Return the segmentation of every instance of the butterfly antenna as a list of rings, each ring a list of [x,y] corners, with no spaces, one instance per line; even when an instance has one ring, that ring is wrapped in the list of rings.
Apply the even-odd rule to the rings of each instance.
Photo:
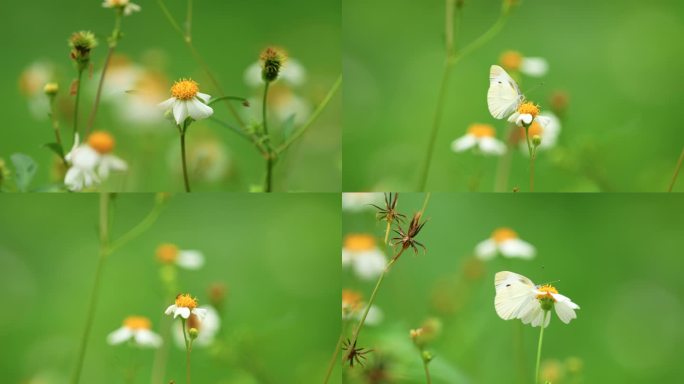
[[[541,82],[536,85],[525,91],[523,94],[528,95],[526,94],[532,93],[532,92],[537,90],[545,85],[544,82]]]

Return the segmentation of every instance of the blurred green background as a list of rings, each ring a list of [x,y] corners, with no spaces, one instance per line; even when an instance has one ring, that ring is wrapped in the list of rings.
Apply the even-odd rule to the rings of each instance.
[[[341,72],[340,24],[340,1],[328,0],[313,3],[302,0],[286,1],[257,0],[253,1],[194,1],[193,42],[212,70],[227,94],[259,99],[263,89],[248,87],[243,78],[246,68],[257,61],[262,49],[272,45],[282,47],[305,68],[306,80],[299,86],[287,87],[281,84],[280,91],[272,90],[273,103],[295,100],[295,110],[305,104],[310,112],[323,98]],[[41,145],[55,140],[51,125],[43,111],[32,117],[27,99],[39,105],[43,101],[41,76],[34,76],[34,85],[20,85],[21,73],[35,63],[47,63],[56,72],[52,79],[60,82],[59,116],[68,150],[70,144],[72,97],[68,96],[69,85],[75,77],[75,71],[69,58],[68,37],[76,30],[92,30],[101,42],[92,54],[95,76],[83,82],[84,92],[81,106],[81,127],[84,127],[91,109],[95,85],[106,53],[106,37],[110,35],[114,21],[114,10],[101,8],[102,1],[67,0],[58,2],[42,0],[36,2],[4,2],[0,7],[7,20],[0,27],[1,42],[7,51],[0,80],[10,91],[3,105],[4,134],[0,144],[0,157],[9,163],[9,156],[17,151],[28,154],[38,162],[40,170],[31,188],[43,187],[52,181],[53,155]],[[114,153],[129,162],[129,171],[124,175],[116,175],[101,189],[117,191],[174,191],[182,189],[182,177],[180,172],[178,131],[169,122],[147,124],[127,121],[112,102],[103,101],[94,129],[111,131],[118,142]],[[123,37],[116,51],[150,75],[144,79],[163,90],[160,101],[169,97],[168,88],[175,79],[191,77],[199,82],[201,91],[216,97],[216,91],[185,45],[164,16],[156,1],[138,0],[143,10],[123,19]],[[262,185],[265,171],[264,161],[252,145],[228,129],[204,119],[193,125],[188,134],[189,158],[193,157],[193,147],[200,157],[191,178],[196,191],[231,190],[247,191],[253,185]],[[275,168],[275,190],[339,191],[341,179],[341,98],[338,93],[306,134],[280,160]],[[165,1],[180,24],[185,19],[186,1]],[[282,121],[271,112],[271,130],[280,143]],[[215,105],[215,116],[224,121],[234,122],[225,105]],[[124,88],[119,91],[118,101],[132,96],[123,93]]]
[[[425,383],[421,360],[409,337],[409,330],[419,327],[427,317],[437,317],[443,323],[441,335],[427,348],[436,356],[431,365],[434,383],[532,383],[539,329],[523,325],[519,320],[503,321],[494,311],[494,273],[508,269],[527,276],[537,284],[552,282],[558,290],[580,306],[576,319],[565,325],[554,314],[544,336],[542,359],[558,359],[562,372],[566,358],[577,358],[582,367],[574,378],[556,379],[552,384],[591,383],[638,383],[677,382],[684,374],[680,353],[684,344],[684,286],[681,279],[684,224],[681,219],[684,196],[624,195],[525,195],[437,194],[431,196],[425,215],[429,220],[417,238],[427,246],[427,254],[404,253],[384,280],[375,303],[386,315],[379,326],[363,328],[358,346],[374,349],[365,367],[384,372],[390,378],[383,383]],[[488,262],[479,262],[471,256],[476,245],[487,238],[495,228],[507,226],[517,231],[520,238],[536,246],[538,256],[531,261],[498,257]],[[385,225],[374,221],[373,211],[343,213],[343,233],[374,233],[381,243]],[[423,194],[399,195],[398,211],[411,214],[422,206]],[[347,270],[342,287],[360,290],[367,300],[376,281],[362,282]],[[350,383],[373,382],[352,377],[363,376],[364,369],[343,367]]]
[[[536,185],[537,191],[665,191],[684,143],[679,109],[684,100],[676,74],[684,64],[681,37],[684,33],[684,3],[676,0],[650,1],[634,0],[598,2],[589,0],[567,1],[521,0],[501,32],[491,41],[455,66],[448,84],[448,94],[427,188],[436,191],[493,191],[497,160],[468,153],[454,154],[449,143],[462,135],[471,123],[488,123],[496,127],[499,140],[504,137],[505,123],[493,119],[488,113],[486,99],[489,66],[506,50],[517,50],[525,56],[545,57],[550,65],[549,73],[541,79],[525,77],[521,86],[528,98],[549,110],[549,96],[558,89],[569,94],[569,104],[557,147],[538,155]],[[350,0],[343,3],[343,63],[345,75],[343,148],[344,152],[343,189],[349,191],[374,190],[417,190],[419,168],[423,165],[432,124],[444,60],[444,1],[372,1]],[[456,47],[460,49],[484,32],[497,19],[502,2],[498,0],[474,1],[465,0],[456,37]],[[516,147],[507,191],[518,185],[525,191],[528,184],[528,159]],[[675,190],[684,190],[683,182]]]
[[[126,345],[111,347],[105,341],[106,335],[119,327],[125,317],[135,314],[149,317],[158,333],[164,310],[173,300],[165,297],[154,250],[161,242],[173,242],[183,249],[196,249],[205,253],[206,265],[199,271],[179,270],[180,289],[197,296],[201,305],[208,303],[207,287],[214,282],[224,283],[228,291],[222,316],[222,329],[213,347],[193,349],[193,383],[290,383],[321,382],[339,333],[339,260],[335,257],[340,247],[339,197],[335,195],[247,195],[205,194],[201,197],[174,196],[151,229],[110,256],[105,266],[99,299],[81,383],[124,383],[122,372],[133,362],[141,364],[134,383],[149,383],[154,352],[150,350],[134,351]],[[98,248],[97,232],[98,195],[45,195],[4,196],[0,201],[0,282],[6,313],[0,320],[1,338],[4,353],[0,366],[4,383],[59,384],[69,382],[75,362],[95,272]],[[112,236],[116,238],[142,219],[151,207],[154,197],[150,194],[117,195],[113,208]],[[172,344],[165,381],[185,382],[185,351]]]

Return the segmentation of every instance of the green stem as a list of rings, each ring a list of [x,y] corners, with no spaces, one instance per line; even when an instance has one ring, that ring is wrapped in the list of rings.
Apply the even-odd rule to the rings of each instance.
[[[384,243],[387,245],[389,240],[389,236],[391,229],[391,223],[393,223],[389,220],[387,220],[387,222],[384,239]]]
[[[191,346],[191,342],[190,344],[187,337],[186,320],[183,318],[181,318],[183,331],[183,335],[186,349],[186,383],[189,384],[191,383],[191,366],[190,362]]]
[[[344,332],[341,332],[336,345],[335,348],[333,355],[328,365],[327,371],[326,375],[324,379],[324,384],[328,383],[332,373],[336,364],[338,354],[343,342],[344,336]]]
[[[345,355],[345,360],[349,358],[349,354],[353,352],[353,349],[356,344],[360,332],[364,324],[371,307],[375,300],[378,291],[385,276],[390,269],[396,261],[401,255],[404,251],[406,249],[402,247],[398,254],[391,259],[386,266],[379,278],[371,295],[369,300],[356,328],[352,337],[349,350],[346,356]]]
[[[340,87],[342,83],[342,74],[340,74],[333,85],[328,92],[324,98],[313,113],[301,128],[300,128],[294,133],[283,143],[277,148],[276,152],[279,154],[283,152],[288,148],[298,139],[303,135],[329,103],[332,98]]]
[[[155,202],[155,205],[145,218],[123,235],[111,242],[108,252],[111,254],[124,245],[142,234],[158,219],[164,205],[163,200],[158,198]]]
[[[76,87],[75,101],[73,119],[73,131],[74,143],[76,142],[76,138],[78,134],[78,124],[79,116],[78,111],[79,107],[80,95],[81,84],[83,69],[79,69],[78,72]]]
[[[59,122],[55,116],[56,112],[55,107],[55,96],[50,96],[50,117],[57,145],[60,147],[62,155],[61,154],[61,159],[65,166],[68,166],[67,162],[64,156],[64,147],[62,142],[60,130],[59,126]]]
[[[181,158],[182,164],[182,169],[183,173],[184,181],[185,192],[191,192],[187,168],[186,151],[185,139],[187,126],[187,122],[184,122],[182,129],[179,125],[180,135]]]
[[[251,143],[255,144],[255,139],[251,136],[246,134],[245,132],[238,128],[230,124],[220,120],[212,116],[213,117],[209,117],[209,120],[214,122],[224,127],[229,129]]]
[[[263,128],[264,142],[268,151],[266,155],[266,174],[264,192],[272,192],[272,177],[273,173],[274,157],[275,153],[271,147],[271,141],[269,135],[268,129],[267,114],[267,110],[268,94],[270,82],[266,81],[265,83],[262,104],[262,122]]]
[[[668,192],[672,192],[682,165],[682,164],[684,160],[684,147],[683,149],[678,160],[677,164],[675,168],[675,171],[672,177],[668,190]]]
[[[262,104],[262,117],[263,131],[267,141],[270,141],[267,123],[267,100],[270,82],[269,81],[265,81],[265,83]]]
[[[528,151],[530,159],[530,192],[534,192],[534,161],[535,155],[529,136],[529,125],[525,125],[525,138],[528,149]]]
[[[541,353],[543,341],[543,335],[546,323],[547,316],[548,316],[550,311],[546,310],[544,313],[543,321],[542,321],[539,339],[538,346],[536,366],[535,373],[535,383],[539,382],[540,380],[539,372],[541,357]]]
[[[84,327],[78,354],[76,367],[71,380],[71,384],[79,384],[85,355],[91,330],[100,289],[102,273],[104,265],[109,249],[109,213],[110,193],[101,193],[99,200],[99,234],[100,242],[98,260],[94,284],[91,293],[91,297],[88,309],[85,326]]]
[[[98,85],[94,102],[89,118],[86,131],[86,135],[91,133],[100,102],[101,95],[106,73],[119,40],[121,33],[121,23],[123,16],[123,9],[121,7],[117,9],[114,28],[111,36],[109,40],[109,46]]]
[[[248,100],[245,98],[234,96],[221,96],[223,97],[214,98],[210,100],[207,104],[209,107],[213,104],[218,101],[225,100],[241,101],[243,104],[248,103]]]
[[[427,384],[431,384],[432,383],[430,374],[429,369],[429,361],[428,361],[424,358],[422,358],[426,379]]]

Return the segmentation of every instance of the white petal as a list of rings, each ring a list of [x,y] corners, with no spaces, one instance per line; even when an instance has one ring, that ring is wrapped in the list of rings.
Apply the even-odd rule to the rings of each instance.
[[[158,104],[159,107],[165,111],[172,109],[177,99],[174,97],[172,97]]]
[[[373,280],[379,276],[383,271],[386,265],[386,259],[384,255],[378,248],[370,251],[359,252],[354,258],[353,263],[354,271],[359,278],[366,280]]]
[[[548,62],[544,59],[540,57],[525,57],[522,61],[520,71],[529,76],[536,77],[540,77],[544,75],[548,72]]]
[[[192,99],[186,103],[189,116],[195,120],[201,120],[207,118],[213,114],[213,109],[205,104],[201,101],[197,99]]]
[[[573,319],[577,317],[575,312],[571,306],[572,302],[565,302],[557,301],[554,306],[557,314],[561,321],[567,324]]]
[[[211,96],[205,93],[197,92],[196,97],[198,98],[206,103],[211,99]]]
[[[570,308],[575,309],[579,309],[580,307],[569,299],[569,298],[561,294],[554,293],[550,293],[556,301],[566,303]]]
[[[520,113],[518,112],[514,112],[507,120],[508,122],[515,123],[519,125],[518,122],[519,116],[520,118]]]
[[[531,114],[520,114],[518,118],[517,120],[516,118],[516,124],[522,126],[524,123],[524,125],[528,125],[531,124],[534,118],[533,117]]]
[[[131,338],[132,334],[131,330],[127,327],[122,327],[110,333],[107,337],[107,341],[110,345],[114,345],[123,343]]]
[[[295,86],[298,86],[304,83],[306,78],[306,73],[304,68],[297,60],[289,58],[285,63],[280,73],[280,78]],[[258,75],[261,75],[260,71]]]
[[[182,318],[187,319],[190,315],[191,312],[189,308],[185,307],[179,307],[175,309],[174,314],[174,318],[175,318],[180,315]]]
[[[65,176],[64,183],[69,190],[74,191],[78,191],[82,190],[84,186],[83,173],[81,169],[74,167],[70,167]]]
[[[193,343],[193,346],[207,346],[213,343],[216,334],[220,328],[220,318],[218,313],[213,307],[209,306],[202,306],[197,309],[203,309],[206,311],[206,315],[200,323],[200,327],[198,337]]]
[[[478,141],[479,147],[484,154],[493,155],[503,155],[506,151],[506,145],[502,142],[492,137],[483,137]]]
[[[189,102],[183,101],[177,101],[173,106],[173,114],[177,124],[181,126],[186,119],[188,115],[187,104]]]
[[[171,315],[169,314],[175,313],[176,309],[177,308],[175,304],[171,305],[163,312],[167,315]]]
[[[153,332],[152,331],[143,329],[144,330],[139,330],[135,332],[135,342],[141,346],[148,347],[155,347],[153,348],[159,347],[162,343],[161,337]]]
[[[199,307],[192,310],[192,314],[196,315],[199,319],[201,322],[205,318],[207,314],[207,310],[204,308]]]
[[[246,84],[252,87],[257,87],[263,84],[261,72],[262,71],[260,63],[257,61],[249,66],[245,71],[244,76],[244,80]]]
[[[179,266],[191,270],[195,270],[201,268],[204,264],[204,258],[203,254],[199,251],[195,250],[181,250],[178,255],[176,263]]]
[[[457,152],[461,152],[471,148],[475,146],[477,141],[474,135],[467,134],[457,139],[452,142],[451,147],[452,151]]]
[[[560,120],[553,113],[545,111],[540,114],[536,119],[538,123],[542,126],[542,141],[539,148],[546,149],[554,147],[556,145],[561,128]]]
[[[384,315],[382,311],[376,305],[372,305],[369,310],[364,325],[374,326],[378,325],[383,321]],[[365,310],[365,307],[363,310],[358,312],[356,316],[359,320]]]
[[[515,238],[504,241],[500,244],[500,250],[502,255],[510,258],[514,258],[516,257],[524,259],[530,259],[534,257],[536,253],[534,246],[520,239]]]
[[[479,259],[484,260],[489,260],[495,257],[497,250],[496,242],[492,239],[488,239],[481,242],[476,246],[475,250],[475,254]]]

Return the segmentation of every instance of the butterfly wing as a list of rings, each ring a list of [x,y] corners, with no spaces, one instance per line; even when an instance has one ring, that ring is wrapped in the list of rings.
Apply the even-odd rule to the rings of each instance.
[[[507,320],[520,318],[526,315],[534,306],[532,305],[535,298],[535,285],[531,280],[521,275],[512,272],[502,271],[495,274],[495,286],[496,290],[495,303],[495,308],[497,313],[502,319]]]
[[[523,97],[516,82],[510,77],[502,67],[493,64],[490,68],[490,84],[487,95],[488,108],[491,115],[497,119],[501,119],[511,115],[517,109],[521,102]]]

